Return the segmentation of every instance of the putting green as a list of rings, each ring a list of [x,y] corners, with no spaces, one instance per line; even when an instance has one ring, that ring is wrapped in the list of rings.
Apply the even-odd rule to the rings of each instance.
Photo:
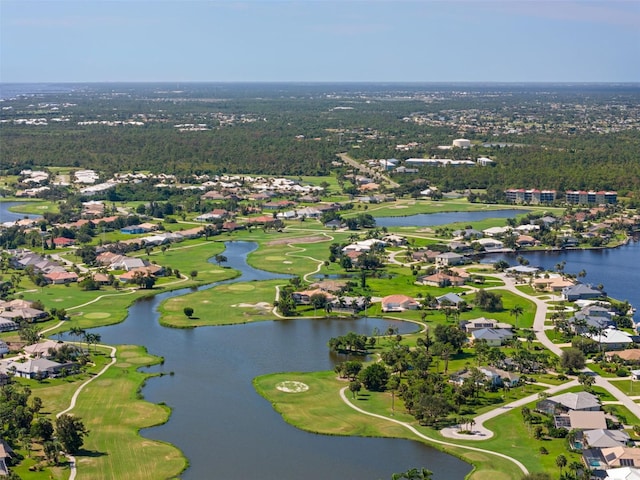
[[[100,319],[107,318],[111,316],[111,314],[106,312],[92,312],[84,315],[85,318],[94,319]]]
[[[277,384],[276,387],[279,390],[288,393],[300,393],[305,392],[309,390],[309,386],[304,383],[296,381],[284,381]]]

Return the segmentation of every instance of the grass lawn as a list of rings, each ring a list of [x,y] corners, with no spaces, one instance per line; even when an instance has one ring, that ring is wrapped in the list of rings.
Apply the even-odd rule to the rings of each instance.
[[[79,478],[114,479],[141,479],[175,478],[187,465],[187,461],[179,450],[171,445],[141,437],[138,433],[140,429],[163,423],[168,419],[170,412],[167,407],[149,403],[139,398],[137,393],[142,384],[151,375],[137,371],[139,367],[159,362],[159,358],[149,355],[142,346],[119,346],[117,356],[119,361],[103,375],[87,386],[79,397],[77,406],[71,413],[82,418],[90,433],[85,439],[83,450],[77,457]]]
[[[275,296],[276,286],[286,284],[286,280],[270,280],[270,281],[223,284],[216,287],[169,299],[160,306],[161,317],[160,322],[164,325],[173,327],[184,328],[209,325],[223,325],[244,323],[262,320],[270,320],[276,318],[272,313],[272,307]],[[188,306],[194,309],[193,318],[187,318],[182,309]]]
[[[404,438],[422,441],[408,430],[396,424],[360,414],[343,403],[337,391],[347,383],[336,378],[335,372],[316,372],[314,373],[282,373],[266,375],[254,379],[254,386],[261,395],[271,402],[275,410],[280,413],[287,422],[301,429],[317,433],[336,435],[365,436],[381,436],[395,438]],[[468,477],[472,480],[484,479],[503,480],[519,478],[521,471],[512,463],[487,453],[469,451],[452,446],[446,447],[433,443],[428,444],[455,455],[477,467]],[[375,393],[363,392],[353,401],[358,407],[383,415],[391,415],[391,397],[389,393]],[[418,428],[420,432],[432,438],[446,441],[435,430],[418,426],[410,415],[403,412],[402,403],[396,399],[394,419],[411,423]],[[308,385],[309,390],[301,393],[286,393],[278,390],[275,385],[284,381],[297,381]],[[473,446],[484,448],[485,442],[477,443]],[[347,396],[351,399],[351,393],[347,391]],[[451,443],[462,443],[453,440]]]
[[[19,205],[14,206],[10,208],[10,211],[20,213],[35,215],[42,215],[45,213],[57,213],[59,210],[58,206],[56,202],[45,201],[39,200],[27,200],[20,198],[15,200],[21,202],[26,202],[26,203]]]
[[[621,391],[626,395],[631,396],[640,396],[640,382],[633,380],[631,376],[615,381],[611,381],[611,384]],[[589,368],[593,368],[590,363]]]

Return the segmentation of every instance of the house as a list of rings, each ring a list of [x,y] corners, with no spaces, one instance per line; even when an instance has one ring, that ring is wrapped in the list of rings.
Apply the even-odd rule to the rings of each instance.
[[[478,341],[485,341],[488,346],[497,347],[502,345],[510,340],[514,335],[512,331],[508,329],[498,328],[482,328],[471,332],[471,342],[474,343]]]
[[[12,449],[7,443],[4,439],[0,438],[0,476],[8,476],[9,474],[7,463],[14,453]]]
[[[520,377],[517,373],[509,372],[497,368],[485,366],[482,366],[477,368],[484,376],[486,380],[486,383],[493,387],[499,387],[506,386],[513,387],[518,385]],[[466,369],[451,376],[451,382],[452,382],[458,385],[462,385],[466,379],[471,377],[473,370]]]
[[[600,402],[596,396],[587,392],[569,392],[558,395],[542,400],[536,404],[536,410],[548,414],[553,414],[559,411],[577,410],[588,411],[600,411]]]
[[[121,229],[120,232],[124,234],[138,234],[147,233],[149,230],[146,229],[140,225],[130,225],[132,226],[128,226]]]
[[[417,283],[422,283],[420,284],[441,287],[456,286],[460,286],[464,285],[465,281],[462,277],[460,277],[443,273],[438,273],[430,275],[418,277]]]
[[[632,467],[621,467],[619,468],[605,469],[605,476],[604,480],[640,480],[640,468]]]
[[[44,278],[51,284],[66,284],[78,281],[78,275],[74,272],[69,272],[63,271],[65,272],[53,272],[44,274]]]
[[[464,229],[462,230],[456,230],[452,232],[453,236],[456,237],[461,237],[468,240],[471,239],[479,239],[483,237],[483,233],[480,231],[473,229]]]
[[[73,366],[75,364],[62,364],[43,358],[38,358],[36,359],[28,359],[24,362],[12,361],[7,364],[5,368],[6,372],[13,372],[15,376],[32,379],[39,377],[56,377],[63,369],[67,369]]]
[[[573,326],[573,331],[578,334],[582,334],[587,332],[591,329],[601,330],[612,327],[615,328],[615,322],[608,316],[591,315],[585,314],[581,311],[568,319],[568,323]],[[595,314],[600,312],[594,310]]]
[[[68,238],[64,237],[57,237],[52,240],[52,241],[55,247],[57,247],[62,248],[71,246],[75,244],[75,239]]]
[[[457,308],[459,307],[460,303],[464,302],[464,299],[457,295],[453,293],[448,293],[441,296],[435,297],[439,308],[446,306],[454,306]]]
[[[533,285],[534,289],[538,290],[542,290],[550,292],[560,292],[566,288],[574,286],[574,282],[570,280],[564,279],[558,275],[554,275],[549,277],[537,278],[533,280]]]
[[[507,273],[519,275],[533,275],[537,273],[540,269],[536,267],[525,266],[523,265],[517,265],[519,266],[510,267],[504,270]]]
[[[1,340],[0,341],[0,358],[4,355],[8,353],[9,353],[10,350],[7,343]]]
[[[24,353],[32,357],[37,358],[48,358],[50,355],[50,351],[55,351],[61,348],[64,344],[63,342],[59,342],[51,340],[45,340],[45,341],[23,347]]]
[[[626,446],[630,441],[630,436],[623,430],[594,429],[592,430],[584,430],[577,439],[581,445],[580,449],[589,448],[607,448],[619,446]]]
[[[515,241],[517,246],[521,248],[535,246],[538,242],[534,237],[527,235],[520,235]]]
[[[436,256],[435,261],[436,265],[441,267],[445,267],[457,265],[463,263],[465,256],[461,255],[451,252],[445,252]]]
[[[562,414],[554,416],[554,421],[557,428],[566,428],[569,430],[583,430],[606,429],[607,427],[605,415],[605,412],[601,411],[585,411],[571,410],[566,414]]]
[[[292,292],[292,297],[296,304],[301,305],[310,305],[314,295],[323,295],[330,303],[335,297],[335,296],[327,292],[320,289],[315,289],[311,290]]]
[[[562,291],[562,296],[563,300],[571,301],[575,301],[581,299],[594,299],[606,296],[606,292],[596,289],[592,288],[591,286],[580,283],[569,287],[564,288]]]
[[[296,212],[298,217],[311,218],[319,218],[323,213],[320,209],[313,207],[306,207],[304,208],[298,209]]]
[[[197,227],[189,229],[183,230],[176,232],[184,238],[187,239],[197,238],[203,235],[204,231],[204,227]]]
[[[148,264],[143,259],[123,256],[117,261],[109,265],[112,270],[122,270],[129,271],[138,268],[144,267]]]
[[[490,251],[500,250],[504,248],[504,245],[502,241],[492,238],[481,238],[475,241],[483,247],[485,251],[489,252]]]
[[[324,226],[326,228],[342,228],[343,226],[343,221],[340,219],[336,218],[325,223]]]
[[[622,350],[630,346],[634,343],[634,339],[628,333],[612,328],[606,328],[594,333],[586,333],[585,336],[597,342],[606,350]]]
[[[0,332],[12,331],[20,329],[18,323],[14,322],[15,321],[8,319],[10,318],[5,318],[1,316],[2,314],[0,313]]]
[[[583,454],[583,462],[587,451],[589,456],[594,457],[596,461],[589,464],[593,467],[607,468],[622,467],[640,467],[640,449],[623,446],[618,446],[616,447],[612,447],[596,449],[587,449]]]
[[[605,353],[605,356],[610,362],[613,357],[617,357],[628,362],[635,363],[640,363],[640,349],[628,349],[630,350],[614,351],[616,352]]]
[[[390,295],[382,299],[382,312],[401,312],[407,310],[414,310],[418,308],[419,304],[416,300],[411,297],[405,295],[399,294],[394,295]]]
[[[482,231],[485,236],[490,237],[499,237],[504,235],[508,233],[512,230],[512,227],[508,226],[504,226],[506,227],[491,227],[486,229]]]
[[[483,317],[478,318],[467,321],[461,321],[460,324],[461,328],[467,333],[471,333],[478,330],[486,328],[497,328],[498,324],[497,320],[491,319],[487,319]]]

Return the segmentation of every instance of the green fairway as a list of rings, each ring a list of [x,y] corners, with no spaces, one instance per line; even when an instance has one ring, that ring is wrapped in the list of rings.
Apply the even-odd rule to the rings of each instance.
[[[137,368],[159,362],[159,358],[149,355],[143,347],[129,346],[119,346],[117,356],[119,361],[103,375],[86,387],[80,396],[76,407],[71,413],[82,418],[90,433],[86,438],[83,450],[77,457],[79,478],[149,480],[175,478],[187,465],[187,461],[178,449],[168,444],[144,438],[138,433],[140,429],[163,423],[168,419],[170,412],[167,407],[151,404],[138,397],[138,392],[145,379],[152,375],[139,372]]]
[[[405,438],[425,442],[402,426],[362,414],[349,407],[340,398],[338,391],[348,383],[343,380],[339,380],[334,372],[316,372],[312,373],[281,373],[265,375],[253,380],[255,389],[272,404],[274,409],[283,416],[284,420],[300,429],[316,433],[339,435]],[[507,480],[520,477],[521,472],[513,463],[487,453],[469,451],[453,446],[444,446],[434,443],[426,442],[430,445],[454,455],[474,465],[475,469],[470,475],[470,480]],[[391,396],[387,393],[375,393],[365,392],[353,400],[348,392],[349,399],[360,408],[379,414],[387,416],[391,414]],[[438,432],[426,427],[420,427],[411,416],[403,412],[401,402],[396,399],[396,407],[394,419],[412,424],[423,434],[437,440],[442,440],[452,443],[462,443],[443,439]],[[308,390],[300,393],[283,392],[276,387],[284,381],[296,381],[309,386]],[[476,442],[474,446],[485,449],[484,444]]]
[[[272,311],[275,298],[276,286],[286,284],[286,280],[270,280],[270,281],[239,283],[220,285],[210,289],[206,289],[193,293],[169,299],[160,306],[161,317],[160,322],[166,326],[182,328],[212,325],[223,325],[245,323],[253,321],[268,320],[276,318]],[[190,319],[182,312],[186,306],[194,309],[194,313]]]

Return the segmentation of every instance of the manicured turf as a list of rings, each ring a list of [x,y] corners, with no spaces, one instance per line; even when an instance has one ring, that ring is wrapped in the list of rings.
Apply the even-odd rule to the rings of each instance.
[[[138,397],[137,393],[143,383],[150,375],[137,371],[138,367],[159,362],[158,358],[147,354],[143,347],[127,346],[119,346],[118,351],[118,362],[103,375],[87,386],[79,397],[77,406],[71,413],[82,418],[90,433],[86,438],[83,452],[77,456],[79,474],[79,478],[145,480],[154,480],[162,478],[175,478],[188,464],[180,451],[171,445],[141,437],[138,433],[140,429],[163,423],[169,418],[170,410],[166,407],[149,403]]]
[[[271,403],[287,422],[301,429],[317,433],[358,436],[381,436],[395,438],[405,438],[422,441],[404,427],[361,414],[344,404],[337,393],[347,382],[336,378],[335,372],[316,372],[314,373],[282,373],[266,375],[254,379],[254,385],[257,391]],[[489,478],[493,480],[506,480],[521,477],[521,471],[512,463],[489,454],[480,452],[472,452],[454,447],[445,447],[435,444],[429,444],[475,464],[476,468],[469,478],[473,480]],[[366,392],[353,402],[359,407],[382,415],[390,415],[391,399],[389,393],[375,394]],[[394,419],[411,423],[424,434],[436,439],[444,440],[437,431],[415,424],[413,418],[402,411],[402,403],[396,400],[396,410]],[[309,385],[309,391],[301,393],[287,393],[279,391],[275,386],[280,382],[289,380],[298,381]],[[476,442],[473,446],[485,448]]]
[[[286,280],[272,280],[269,281],[226,284],[170,299],[164,302],[160,307],[161,317],[160,322],[164,325],[181,328],[211,325],[223,325],[245,323],[252,321],[267,320],[277,318],[272,312],[272,306],[275,299],[276,286],[286,284]],[[194,309],[194,313],[191,318],[186,317],[183,310],[187,306]]]

